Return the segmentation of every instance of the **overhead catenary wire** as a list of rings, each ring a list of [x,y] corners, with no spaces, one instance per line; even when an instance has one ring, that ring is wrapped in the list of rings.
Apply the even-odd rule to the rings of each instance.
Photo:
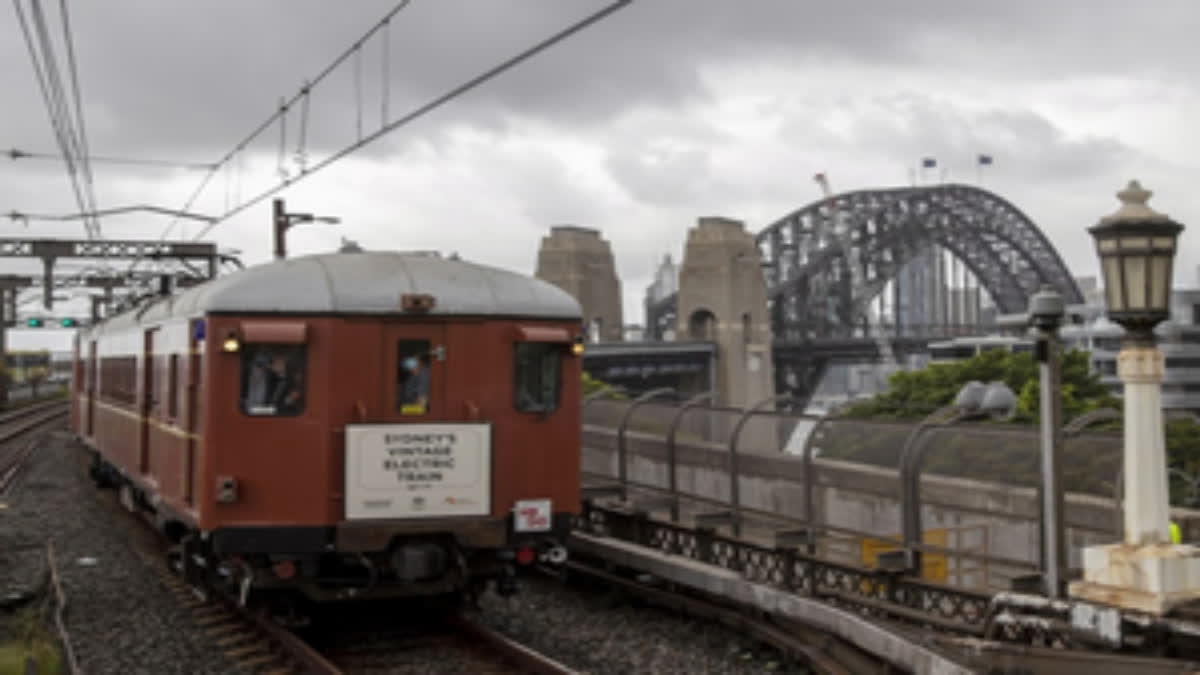
[[[319,84],[358,49],[358,45],[367,40],[379,30],[388,24],[389,20],[410,4],[412,0],[401,0],[401,1],[349,48],[344,51],[331,63],[289,100],[285,100],[281,108],[276,110],[216,162],[179,210],[184,212],[189,211],[220,168],[248,146],[256,138],[273,124],[286,109]],[[164,230],[159,239],[165,239],[177,221],[173,220]]]
[[[50,86],[50,91],[58,107],[57,115],[61,126],[65,131],[68,145],[71,149],[82,180],[81,191],[86,204],[85,211],[94,212],[97,208],[90,166],[87,160],[87,149],[81,118],[72,118],[72,107],[60,73],[53,43],[40,0],[30,0],[31,11],[42,51],[42,61]],[[92,218],[84,223],[90,237],[100,237],[100,227],[97,218]],[[69,28],[66,17],[62,16],[64,23],[64,39],[70,39]],[[76,99],[74,109],[82,114],[81,103]],[[78,92],[77,86],[73,91]]]
[[[180,162],[169,160],[89,155],[88,159],[89,163],[101,163],[135,165],[169,168],[176,168],[192,170],[205,170],[213,168],[216,164],[210,163],[198,163]],[[11,160],[31,159],[44,160],[62,160],[62,156],[49,153],[21,150],[14,147],[2,153]]]
[[[61,108],[56,103],[57,98],[51,91],[51,79],[47,71],[51,64],[44,61],[45,53],[39,58],[38,47],[20,0],[13,0],[14,9],[28,50],[37,84],[47,110],[54,136],[66,165],[68,176],[76,202],[82,212],[88,211],[89,207],[82,193],[73,156],[73,143],[70,138],[69,129],[63,127],[69,120],[64,121]],[[91,228],[85,222],[85,229],[90,238],[93,234]]]
[[[79,154],[93,211],[97,206],[94,190],[94,181],[91,169],[90,151],[83,108],[71,28],[66,0],[60,0],[60,12],[63,26],[64,42],[67,50],[68,66],[75,109],[75,120],[78,127]],[[99,231],[98,220],[96,226]]]
[[[577,22],[492,67],[376,130],[316,164],[293,180],[286,180],[279,184],[260,192],[246,201],[218,216],[216,221],[204,227],[193,238],[198,239],[229,218],[272,196],[287,187],[337,161],[396,129],[413,121],[521,63],[526,60],[588,27],[629,4],[633,0],[617,0]],[[359,40],[341,59],[356,51],[363,40]],[[371,30],[372,34],[385,24],[381,21]],[[331,69],[326,68],[321,77]]]

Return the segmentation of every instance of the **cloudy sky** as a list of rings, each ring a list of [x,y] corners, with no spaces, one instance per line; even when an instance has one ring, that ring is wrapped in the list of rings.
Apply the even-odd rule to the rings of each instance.
[[[795,0],[638,0],[536,58],[285,189],[289,209],[339,216],[342,224],[296,227],[288,240],[293,254],[332,250],[344,236],[374,249],[432,249],[531,274],[540,238],[556,223],[598,227],[614,247],[628,322],[641,322],[641,297],[662,254],[680,257],[687,230],[703,214],[742,218],[753,231],[820,196],[811,175],[824,170],[838,191],[904,185],[922,156],[936,157],[950,181],[976,183],[975,155],[992,154],[982,185],[1012,201],[1042,227],[1076,274],[1094,274],[1098,265],[1084,229],[1118,206],[1113,193],[1134,176],[1155,192],[1151,204],[1187,225],[1177,263],[1176,283],[1195,285],[1200,204],[1194,197],[1200,174],[1200,64],[1195,45],[1200,9],[1194,0],[1155,0],[1152,11],[1129,1],[1087,0],[976,2],[949,0],[802,2]],[[211,2],[118,1],[99,3],[68,2],[89,143],[93,155],[215,163],[396,5],[396,0]],[[394,119],[538,40],[604,6],[603,0],[414,0],[390,21],[385,48],[381,32],[312,92],[302,150],[309,167],[379,128],[382,115]],[[15,10],[0,10],[0,150],[58,151]],[[279,126],[272,126],[217,172],[190,210],[219,215],[275,185],[282,169],[296,175],[301,109],[290,110],[281,165]],[[94,163],[96,201],[104,208],[144,204],[180,209],[205,175],[201,170]],[[0,212],[66,214],[78,211],[61,161],[0,159]],[[269,198],[234,215],[205,235],[253,264],[270,254]],[[161,236],[172,219],[146,214],[101,220],[107,238]],[[83,236],[81,224],[2,220],[3,236]],[[179,220],[167,237],[194,238],[201,226]],[[46,3],[46,20],[56,40],[61,35],[57,3]],[[14,337],[15,347],[34,339],[28,332]],[[56,42],[61,69],[67,68],[61,41]]]

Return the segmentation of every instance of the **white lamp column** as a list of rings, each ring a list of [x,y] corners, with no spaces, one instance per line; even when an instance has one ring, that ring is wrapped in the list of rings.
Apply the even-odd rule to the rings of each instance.
[[[1094,237],[1101,262],[1108,317],[1125,328],[1124,344],[1118,356],[1118,374],[1124,385],[1124,541],[1116,544],[1085,547],[1083,554],[1084,579],[1071,584],[1070,593],[1073,597],[1159,615],[1182,603],[1200,598],[1200,548],[1170,544],[1168,486],[1160,386],[1165,360],[1155,344],[1154,327],[1169,316],[1169,300],[1176,243],[1183,226],[1146,206],[1151,193],[1132,180],[1118,195],[1122,207],[1089,230]]]
[[[1124,443],[1123,456],[1124,478],[1124,541],[1129,547],[1169,543],[1169,492],[1166,465],[1163,418],[1161,407],[1161,385],[1164,369],[1164,356],[1155,346],[1144,347],[1123,347],[1118,356],[1118,374],[1124,388]]]

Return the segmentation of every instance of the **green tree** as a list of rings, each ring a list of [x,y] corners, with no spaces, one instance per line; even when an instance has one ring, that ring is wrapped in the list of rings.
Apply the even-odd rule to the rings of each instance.
[[[1002,381],[1018,395],[1018,422],[1029,423],[1037,420],[1039,404],[1038,369],[1032,354],[992,350],[958,362],[932,364],[923,370],[896,373],[890,378],[888,390],[872,399],[849,407],[844,414],[849,417],[883,419],[920,419],[951,403],[961,387],[972,380],[981,382]],[[1100,407],[1119,406],[1119,401],[1110,394],[1097,375],[1090,373],[1088,352],[1071,349],[1062,356],[1062,389],[1064,417],[1069,418]]]
[[[582,373],[582,397],[586,397],[594,393],[610,388],[610,385],[600,380],[594,378],[586,371]],[[611,392],[610,397],[616,399],[623,399],[626,397],[619,391],[615,390]]]
[[[898,450],[912,429],[911,422],[924,418],[937,409],[950,404],[961,387],[969,381],[1004,381],[1018,396],[1018,412],[1012,423],[1027,426],[1039,420],[1040,396],[1037,364],[1030,353],[1016,354],[996,349],[959,362],[933,364],[923,370],[897,373],[890,379],[888,391],[844,410],[843,417],[879,421],[907,420],[906,426],[847,424],[829,430],[824,445],[826,456],[893,467],[898,460]],[[1030,447],[1027,436],[1006,438],[976,433],[964,426],[936,432],[924,462],[925,470],[948,475],[1029,485],[1037,484],[1040,471],[1036,447]],[[1120,436],[1114,435],[1106,441],[1070,442],[1064,450],[1065,485],[1068,490],[1110,496],[1122,460]],[[1064,422],[1097,408],[1111,407],[1121,411],[1121,403],[1090,370],[1088,352],[1073,349],[1062,354],[1062,394]],[[1166,447],[1169,465],[1191,475],[1200,476],[1200,423],[1186,419],[1170,421],[1166,426]],[[1200,497],[1176,473],[1171,480],[1171,503],[1181,505]],[[1097,429],[1120,430],[1120,420]]]

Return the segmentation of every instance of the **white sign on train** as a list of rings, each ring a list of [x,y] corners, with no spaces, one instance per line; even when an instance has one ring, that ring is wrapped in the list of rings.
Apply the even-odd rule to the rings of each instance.
[[[513,509],[514,519],[514,531],[521,533],[550,531],[552,524],[552,504],[550,499],[536,499],[534,500],[523,500],[517,501]]]
[[[365,424],[346,426],[345,471],[345,506],[347,519],[416,518],[473,515],[485,515],[491,512],[491,429],[489,424]]]

